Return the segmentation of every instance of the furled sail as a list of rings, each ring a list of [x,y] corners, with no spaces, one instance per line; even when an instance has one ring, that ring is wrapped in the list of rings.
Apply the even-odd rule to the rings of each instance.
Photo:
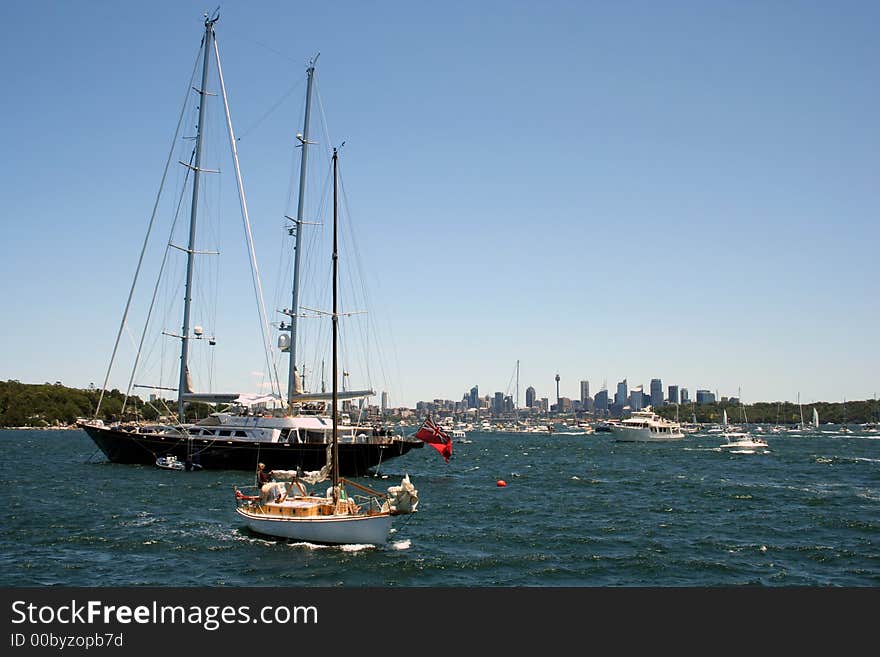
[[[328,443],[326,453],[326,458],[325,465],[319,470],[302,472],[297,470],[273,470],[272,473],[276,481],[302,481],[312,485],[328,479],[330,475],[330,465],[332,454],[332,443]]]
[[[400,486],[392,486],[388,488],[388,497],[382,506],[382,511],[394,514],[406,514],[415,512],[418,505],[418,492],[412,484],[407,473],[402,480]]]

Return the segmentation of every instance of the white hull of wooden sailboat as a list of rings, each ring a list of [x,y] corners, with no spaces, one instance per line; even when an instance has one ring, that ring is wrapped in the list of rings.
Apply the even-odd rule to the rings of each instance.
[[[276,537],[321,544],[367,544],[380,545],[386,543],[392,526],[392,516],[388,514],[349,516],[337,516],[294,518],[276,518],[254,515],[239,507],[236,511],[243,517],[251,530],[258,533]]]

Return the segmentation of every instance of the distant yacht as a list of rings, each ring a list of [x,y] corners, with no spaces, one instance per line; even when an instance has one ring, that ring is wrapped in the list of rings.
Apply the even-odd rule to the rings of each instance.
[[[652,411],[650,406],[641,411],[635,411],[627,418],[611,425],[611,430],[617,442],[663,442],[683,439],[684,435],[679,423],[662,418]]]

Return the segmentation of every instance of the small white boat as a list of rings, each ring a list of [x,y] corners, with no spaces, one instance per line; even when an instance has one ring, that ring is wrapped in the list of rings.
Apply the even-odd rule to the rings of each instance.
[[[736,450],[766,450],[768,446],[767,442],[763,439],[744,432],[726,432],[721,435],[727,440],[719,446],[723,449]]]
[[[163,469],[176,470],[184,470],[185,466],[184,462],[180,461],[177,457],[173,455],[158,457],[156,460],[156,466]]]

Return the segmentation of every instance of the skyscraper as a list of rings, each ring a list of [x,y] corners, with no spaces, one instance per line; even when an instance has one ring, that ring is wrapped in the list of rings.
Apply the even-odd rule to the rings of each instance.
[[[534,406],[536,399],[536,393],[535,389],[530,385],[526,390],[525,395],[526,407],[532,408]]]
[[[663,405],[663,400],[662,381],[658,377],[657,379],[652,379],[650,383],[650,403],[652,407],[659,407]]]
[[[689,392],[687,388],[681,388],[680,395],[680,403],[685,404],[689,403],[690,401],[689,396]]]
[[[624,379],[617,384],[617,391],[614,397],[614,402],[616,405],[623,406],[627,404],[628,400],[628,392],[627,381],[628,380]]]
[[[603,413],[607,412],[609,403],[608,392],[605,388],[596,393],[594,401],[594,409],[597,413],[601,412]]]
[[[697,404],[714,403],[716,398],[714,393],[708,390],[696,390],[696,400]]]
[[[580,401],[584,405],[590,396],[589,387],[589,381],[583,379],[580,383]]]
[[[645,404],[645,395],[643,390],[643,386],[639,385],[634,388],[630,394],[629,404],[632,411],[642,410]]]
[[[381,409],[382,415],[386,414],[388,407],[388,403],[389,399],[387,391],[383,391],[381,395]]]
[[[475,386],[470,389],[469,404],[469,408],[480,408],[480,403],[478,391],[478,386]]]
[[[679,389],[677,385],[669,385],[668,388],[668,402],[671,404],[680,404]]]

